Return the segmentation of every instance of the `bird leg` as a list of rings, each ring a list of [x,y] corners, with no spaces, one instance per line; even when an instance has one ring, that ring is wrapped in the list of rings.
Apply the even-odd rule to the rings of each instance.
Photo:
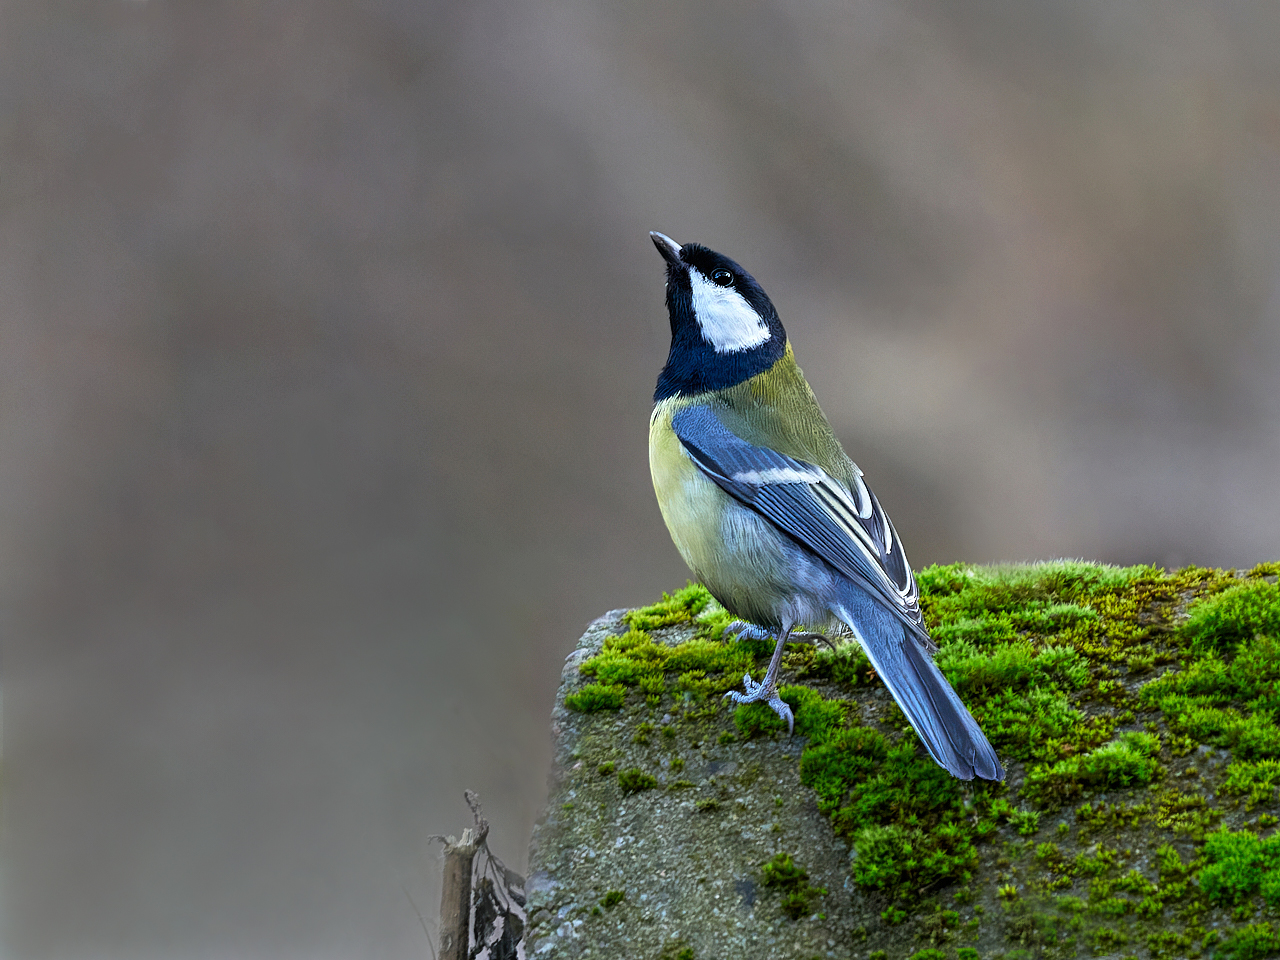
[[[788,723],[788,736],[792,735],[794,724],[794,717],[790,708],[778,695],[777,680],[782,654],[792,629],[792,624],[786,624],[780,633],[766,675],[760,683],[752,681],[750,674],[744,674],[743,682],[746,694],[732,691],[725,694],[725,698],[730,698],[737,703],[765,702],[779,717]],[[768,635],[759,628],[747,625],[750,630],[762,632],[763,636],[757,635],[753,638],[762,639]]]

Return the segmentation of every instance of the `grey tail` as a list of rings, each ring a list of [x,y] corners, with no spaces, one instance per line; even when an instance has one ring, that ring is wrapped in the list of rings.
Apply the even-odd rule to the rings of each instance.
[[[976,777],[989,780],[1004,780],[1005,772],[990,742],[923,646],[897,618],[868,598],[850,610],[843,608],[836,611],[838,616],[854,629],[872,664],[934,760],[958,779],[970,780]]]

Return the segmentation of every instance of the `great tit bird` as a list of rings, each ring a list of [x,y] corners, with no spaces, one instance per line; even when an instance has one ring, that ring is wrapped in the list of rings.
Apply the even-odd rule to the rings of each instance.
[[[797,625],[850,629],[934,760],[959,779],[1003,780],[1004,771],[990,742],[932,660],[936,647],[923,624],[915,578],[894,528],[854,462],[846,455],[802,374],[772,302],[756,281],[734,261],[697,243],[680,245],[659,232],[649,234],[667,265],[666,299],[671,329],[671,351],[658,379],[650,428],[651,471],[660,508],[676,546],[695,575],[737,620],[730,629],[758,638],[777,638],[770,665],[759,683],[744,675],[745,693],[728,693],[737,703],[765,702],[793,728],[792,712],[777,692],[782,650]]]

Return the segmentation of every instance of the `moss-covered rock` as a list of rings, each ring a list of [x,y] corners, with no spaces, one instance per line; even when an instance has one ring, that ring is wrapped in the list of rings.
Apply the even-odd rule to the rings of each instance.
[[[1140,958],[1270,956],[1280,899],[1280,807],[1280,565],[1267,564],[1245,573],[1190,568],[1175,572],[1059,561],[988,568],[957,564],[920,571],[922,607],[939,647],[937,661],[987,732],[1010,772],[1006,784],[961,783],[932,763],[855,643],[829,650],[794,643],[784,656],[781,694],[796,714],[795,736],[762,705],[734,706],[722,694],[764,670],[771,644],[723,635],[731,618],[696,584],[641,610],[613,613],[592,626],[567,664],[554,716],[557,754],[548,813],[534,833],[529,956],[658,957],[675,945],[693,957],[1068,957],[1107,954]],[[607,891],[626,892],[607,913],[598,907]]]

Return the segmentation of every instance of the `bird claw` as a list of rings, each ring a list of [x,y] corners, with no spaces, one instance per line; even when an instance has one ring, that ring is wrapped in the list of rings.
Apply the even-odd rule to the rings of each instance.
[[[729,691],[724,696],[740,704],[764,702],[782,719],[788,724],[788,738],[792,735],[794,727],[794,717],[790,707],[779,695],[775,683],[767,683],[768,677],[764,681],[758,682],[753,681],[749,674],[744,674],[743,683],[746,692]]]
[[[743,703],[756,702],[768,696],[763,682],[758,683],[752,680],[748,672],[743,678],[743,683],[746,693],[740,693],[736,691],[730,691],[724,695],[736,702]]]
[[[825,645],[831,650],[835,650],[837,645],[832,639],[821,633],[815,632],[807,632],[803,633],[793,633],[788,638],[788,643],[800,643],[814,645],[821,643]]]

